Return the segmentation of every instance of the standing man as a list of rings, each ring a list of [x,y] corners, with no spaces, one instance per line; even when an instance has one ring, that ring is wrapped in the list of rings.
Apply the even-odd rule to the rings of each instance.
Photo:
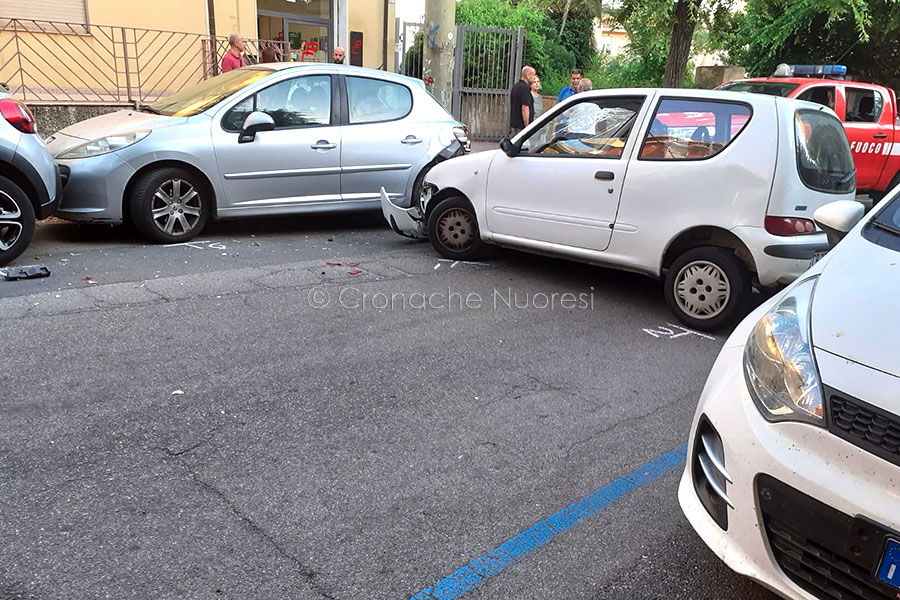
[[[221,65],[221,72],[225,73],[234,69],[246,66],[246,62],[243,56],[243,52],[246,45],[246,41],[240,33],[235,32],[229,35],[228,41],[229,45],[229,49],[223,57]]]
[[[333,49],[333,63],[338,64],[344,64],[345,55],[345,51],[342,47],[338,46]]]
[[[575,68],[570,71],[570,86],[564,87],[559,93],[557,97],[557,103],[559,103],[578,92],[580,83],[582,79],[582,69]]]
[[[583,78],[579,83],[579,91],[583,92],[592,91],[592,81],[587,78]]]
[[[529,66],[525,66],[522,70],[521,74],[521,78],[512,88],[510,94],[510,136],[515,135],[527,126],[532,121],[534,112],[534,100],[532,95],[530,85],[536,75],[535,69]]]

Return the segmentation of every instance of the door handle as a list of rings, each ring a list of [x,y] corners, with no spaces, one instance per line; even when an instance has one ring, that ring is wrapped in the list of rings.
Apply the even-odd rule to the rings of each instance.
[[[421,143],[424,139],[416,138],[415,136],[409,135],[400,142],[407,145],[413,145]]]
[[[883,133],[877,133],[872,136],[876,139],[882,139],[887,138],[887,134]]]
[[[327,140],[320,140],[310,147],[313,149],[320,150],[328,150],[336,148],[337,146],[336,144],[328,142]]]
[[[595,179],[609,181],[614,180],[615,176],[613,172],[607,171],[597,171],[594,176]]]

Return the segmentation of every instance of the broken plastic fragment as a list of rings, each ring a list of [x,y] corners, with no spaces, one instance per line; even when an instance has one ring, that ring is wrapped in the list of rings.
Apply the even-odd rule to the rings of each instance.
[[[357,275],[363,273],[363,272],[364,271],[356,269],[358,270],[352,270],[347,273],[350,275]]]
[[[331,266],[342,266],[342,263],[338,262],[326,262],[326,265]]]

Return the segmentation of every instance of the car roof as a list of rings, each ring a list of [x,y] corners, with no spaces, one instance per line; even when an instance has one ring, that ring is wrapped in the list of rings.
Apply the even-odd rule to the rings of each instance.
[[[743,103],[754,102],[766,102],[769,96],[750,94],[743,92],[735,92],[724,90],[695,89],[691,88],[602,88],[580,93],[569,97],[563,102],[568,102],[573,99],[582,99],[586,97],[604,97],[612,95],[633,96],[655,96],[659,98],[716,99]]]
[[[329,63],[311,62],[281,62],[279,63],[266,63],[243,67],[247,69],[263,69],[282,73],[294,70],[300,72],[304,70],[314,70],[318,72],[375,77],[402,82],[408,85],[413,84],[424,85],[422,80],[387,71],[369,68]]]
[[[726,83],[749,82],[768,82],[796,84],[800,86],[805,86],[815,84],[827,84],[831,85],[840,84],[847,84],[856,87],[869,87],[876,88],[883,87],[876,84],[855,81],[826,78],[788,77],[763,77],[759,78],[750,78],[730,81]]]

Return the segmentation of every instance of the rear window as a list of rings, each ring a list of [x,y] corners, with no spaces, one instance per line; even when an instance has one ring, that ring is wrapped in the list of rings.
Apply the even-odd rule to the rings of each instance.
[[[795,117],[795,127],[797,146],[797,164],[800,177],[805,185],[814,190],[829,193],[844,193],[855,189],[855,170],[846,134],[840,122],[835,118],[821,111],[807,110],[798,110]]]
[[[718,89],[731,91],[755,93],[776,96],[786,97],[797,88],[799,84],[783,82],[757,81],[735,81],[723,85]]]

